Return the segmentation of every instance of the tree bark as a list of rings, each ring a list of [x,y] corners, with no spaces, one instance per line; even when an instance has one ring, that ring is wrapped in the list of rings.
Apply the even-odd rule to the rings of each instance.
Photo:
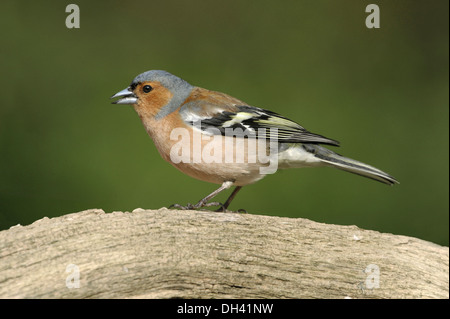
[[[148,210],[137,209],[132,212],[116,212],[105,214],[101,209],[93,209],[56,218],[44,218],[26,226],[15,226],[0,232],[0,298],[449,298],[449,248],[414,238],[361,229],[355,226],[330,225],[299,218],[274,217],[236,213],[222,213],[199,211],[177,211],[164,209]]]

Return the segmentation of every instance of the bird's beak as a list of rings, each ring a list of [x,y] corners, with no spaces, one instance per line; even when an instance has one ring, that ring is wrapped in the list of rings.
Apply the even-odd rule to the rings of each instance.
[[[137,103],[138,98],[137,97],[132,91],[130,87],[127,88],[111,96],[111,100],[112,99],[120,97],[122,98],[112,102],[112,104],[133,104]]]

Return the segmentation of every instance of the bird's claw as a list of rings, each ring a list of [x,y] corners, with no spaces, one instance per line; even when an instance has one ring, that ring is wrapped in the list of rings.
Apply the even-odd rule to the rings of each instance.
[[[245,213],[246,215],[247,211],[244,209],[239,209],[236,211],[229,210],[224,208],[225,207],[222,207],[218,209],[217,208],[216,212],[233,213],[239,214],[240,213]]]
[[[209,207],[220,206],[218,210],[217,211],[223,210],[223,204],[218,202],[214,202],[206,203],[200,201],[197,204],[193,205],[189,203],[185,206],[184,206],[177,204],[173,204],[169,206],[169,209],[173,209],[188,210],[196,210],[205,207]]]
[[[217,205],[218,209],[214,210],[215,212],[234,213],[246,213],[248,212],[244,209],[239,209],[236,211],[232,211],[227,209],[222,203],[218,202],[214,202],[206,203],[200,202],[194,205],[193,205],[189,203],[188,204],[184,206],[177,204],[173,204],[169,206],[169,209],[191,210],[195,210],[210,211],[210,210],[205,209],[201,209],[199,208],[208,207],[213,207]]]
[[[191,210],[195,209],[193,205],[189,203],[185,206],[184,206],[177,204],[173,204],[168,207],[170,209],[174,209],[187,210]]]

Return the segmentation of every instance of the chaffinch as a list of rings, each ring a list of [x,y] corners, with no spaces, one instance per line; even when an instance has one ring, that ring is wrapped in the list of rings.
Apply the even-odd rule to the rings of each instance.
[[[330,166],[376,180],[389,185],[398,183],[396,179],[379,169],[355,160],[342,156],[318,144],[338,146],[340,142],[310,132],[295,122],[274,112],[252,106],[229,95],[194,86],[180,78],[165,71],[153,70],[141,74],[134,78],[129,87],[115,94],[110,98],[120,98],[112,104],[128,104],[133,106],[163,159],[185,174],[203,181],[220,184],[219,188],[194,205],[181,206],[177,204],[172,206],[183,209],[196,209],[208,206],[219,206],[219,210],[226,211],[232,200],[243,186],[253,183],[278,169],[308,167]],[[236,187],[224,204],[209,201],[215,196],[232,185]]]

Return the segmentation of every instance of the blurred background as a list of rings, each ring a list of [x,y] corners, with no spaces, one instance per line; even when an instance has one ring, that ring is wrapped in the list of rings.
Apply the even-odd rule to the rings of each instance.
[[[391,187],[331,168],[281,171],[243,189],[231,205],[232,209],[245,208],[249,213],[304,218],[326,223],[357,226],[368,229],[417,237],[448,246],[449,236],[449,1],[382,1],[378,0],[252,1],[227,0],[223,1],[38,1],[2,1],[1,22],[0,185],[0,230],[19,224],[26,225],[45,216],[52,217],[92,208],[100,208],[106,211],[130,211],[136,208],[157,209],[175,203],[183,204],[196,202],[218,187],[184,175],[162,160],[131,106],[111,105],[110,96],[126,87],[136,75],[151,69],[167,70],[195,85],[227,93],[253,105],[275,111],[295,120],[311,131],[342,142],[337,152],[373,165],[395,176],[402,184]],[[366,29],[366,7],[370,2],[380,6],[380,29]],[[66,29],[66,5],[76,3],[80,9],[80,29]],[[225,200],[229,193],[220,194],[219,200]]]

